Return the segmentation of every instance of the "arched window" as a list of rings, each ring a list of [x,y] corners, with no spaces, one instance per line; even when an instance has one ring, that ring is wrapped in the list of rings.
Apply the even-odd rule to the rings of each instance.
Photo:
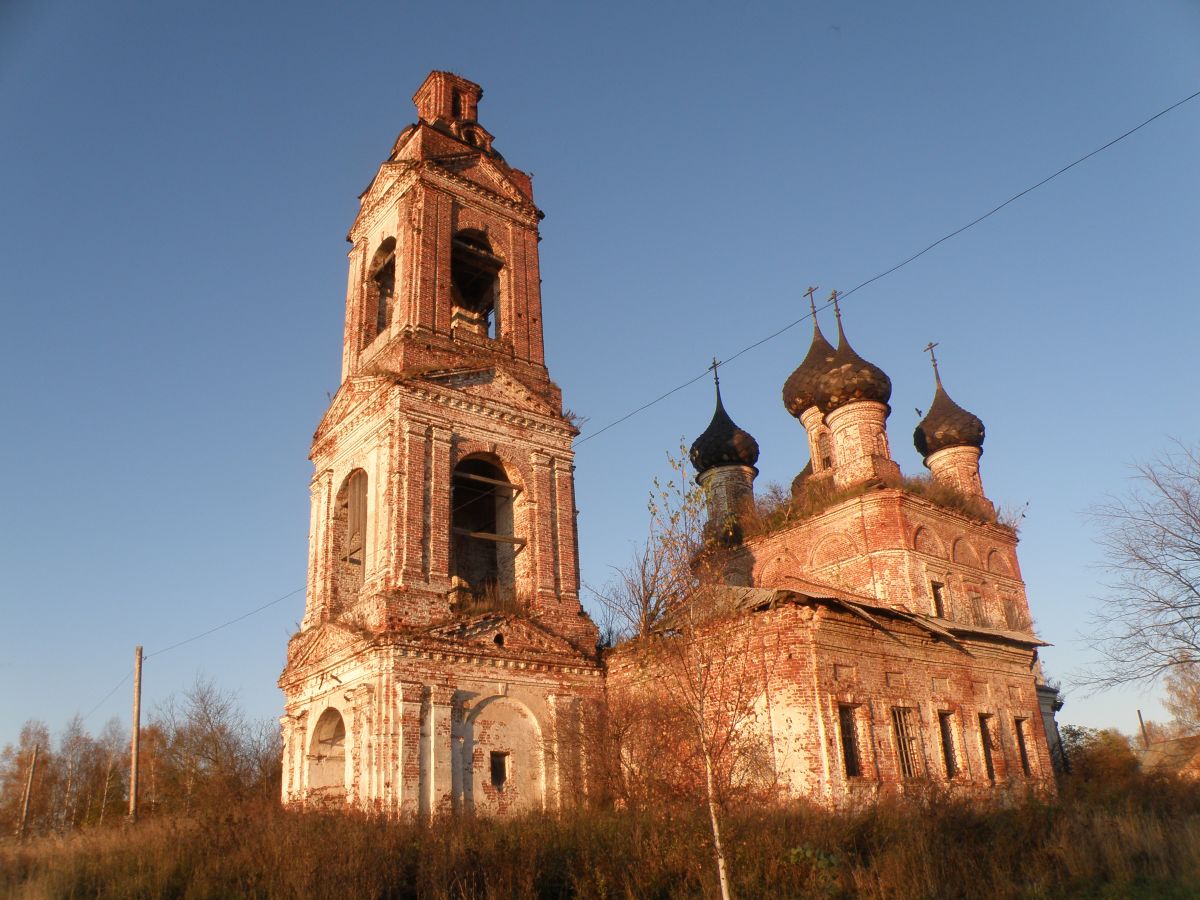
[[[828,428],[821,426],[817,436],[818,450],[820,460],[820,464],[816,471],[824,471],[833,467],[833,455],[831,434]]]
[[[335,550],[337,565],[337,580],[336,589],[339,606],[343,607],[357,597],[363,583],[366,560],[367,510],[367,474],[361,469],[356,469],[347,477],[338,493],[335,511]]]
[[[307,757],[308,767],[307,785],[310,790],[332,793],[345,790],[345,748],[346,730],[343,718],[337,710],[329,708],[322,713],[315,726]]]
[[[455,604],[459,611],[516,608],[516,557],[527,542],[514,534],[514,505],[520,488],[509,481],[503,469],[484,458],[467,458],[454,469],[452,492],[452,550],[451,571],[456,590]]]
[[[363,347],[367,345],[379,334],[386,331],[391,321],[395,300],[395,277],[396,273],[395,252],[396,242],[394,238],[387,238],[380,245],[373,257],[368,270],[364,315],[364,334]]]
[[[500,336],[500,283],[499,274],[504,262],[493,253],[486,236],[477,231],[465,230],[455,235],[452,242],[451,265],[452,291],[452,327],[494,339]]]

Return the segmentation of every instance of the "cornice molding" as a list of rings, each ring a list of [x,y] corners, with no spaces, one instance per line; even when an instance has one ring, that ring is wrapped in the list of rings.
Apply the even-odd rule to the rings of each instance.
[[[557,423],[553,419],[532,413],[526,414],[517,413],[481,398],[448,388],[435,387],[427,382],[400,381],[396,385],[402,392],[416,399],[459,411],[470,413],[518,427],[554,436],[570,441],[575,434],[569,425]]]

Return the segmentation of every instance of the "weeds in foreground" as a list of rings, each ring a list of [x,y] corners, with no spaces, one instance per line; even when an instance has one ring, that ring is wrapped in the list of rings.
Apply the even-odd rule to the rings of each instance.
[[[718,895],[703,810],[593,811],[501,821],[453,818],[425,825],[350,813],[288,812],[269,804],[250,804],[199,817],[151,819],[133,828],[92,829],[75,835],[0,846],[0,895],[23,897],[371,897],[495,898],[705,897]],[[858,810],[834,813],[800,803],[731,815],[728,826],[730,868],[736,895],[743,897],[1060,897],[1196,896],[1200,891],[1200,787],[1141,777],[1102,791],[1066,787],[1058,800],[1027,799],[997,807],[933,794],[919,800],[886,802]]]

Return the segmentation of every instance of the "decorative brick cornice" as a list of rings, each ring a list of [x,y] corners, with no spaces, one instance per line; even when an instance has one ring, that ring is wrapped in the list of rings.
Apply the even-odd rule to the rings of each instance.
[[[558,660],[544,656],[527,655],[523,656],[491,654],[485,651],[469,649],[458,650],[445,646],[432,646],[391,633],[386,632],[366,637],[312,664],[287,667],[277,683],[289,698],[288,703],[294,703],[300,692],[315,696],[344,689],[342,682],[350,680],[341,678],[356,669],[364,669],[370,674],[372,657],[386,651],[393,663],[403,659],[422,660],[434,663],[450,663],[528,673],[553,673],[601,679],[605,671],[602,666],[582,659]]]
[[[539,220],[539,211],[537,207],[527,202],[522,202],[510,199],[479,184],[472,180],[457,174],[440,165],[434,159],[423,162],[421,170],[422,176],[435,186],[446,187],[452,186],[491,203],[502,211],[518,214],[524,225],[531,228],[536,228]]]
[[[411,161],[401,161],[384,163],[370,186],[363,196],[359,213],[347,235],[347,240],[354,244],[371,231],[383,213],[390,209],[396,198],[407,192],[418,179],[417,173],[418,169],[417,164]],[[369,195],[380,178],[389,176],[393,178],[390,184],[375,197]]]
[[[436,387],[427,382],[403,381],[396,384],[405,393],[414,398],[459,411],[471,413],[516,427],[558,437],[570,441],[574,434],[573,429],[568,425],[543,416],[517,413],[474,396],[448,388]]]

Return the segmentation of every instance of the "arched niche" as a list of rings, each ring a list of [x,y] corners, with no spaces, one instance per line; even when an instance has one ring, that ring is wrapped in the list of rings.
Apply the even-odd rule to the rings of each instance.
[[[943,559],[947,558],[945,548],[938,536],[925,526],[921,526],[916,529],[913,538],[913,544],[914,550]]]
[[[790,576],[800,577],[805,569],[792,553],[780,553],[770,560],[763,566],[755,578],[756,586],[771,588],[786,587],[784,580]]]
[[[954,541],[952,548],[952,561],[972,568],[979,569],[980,565],[979,555],[971,545],[962,537]]]
[[[818,542],[813,549],[810,564],[810,568],[817,569],[840,562],[846,561],[857,555],[854,545],[846,536],[834,534],[825,537]]]
[[[465,810],[493,814],[505,814],[545,809],[545,757],[541,725],[528,706],[508,696],[495,696],[478,703],[464,722],[462,752],[464,804]]]
[[[998,575],[1007,576],[1011,576],[1011,570],[1008,562],[1004,555],[997,549],[994,548],[989,551],[987,558],[987,571]]]
[[[341,713],[333,708],[327,708],[318,719],[313,730],[306,759],[307,767],[307,787],[312,791],[331,795],[344,794],[346,786],[346,727]]]

